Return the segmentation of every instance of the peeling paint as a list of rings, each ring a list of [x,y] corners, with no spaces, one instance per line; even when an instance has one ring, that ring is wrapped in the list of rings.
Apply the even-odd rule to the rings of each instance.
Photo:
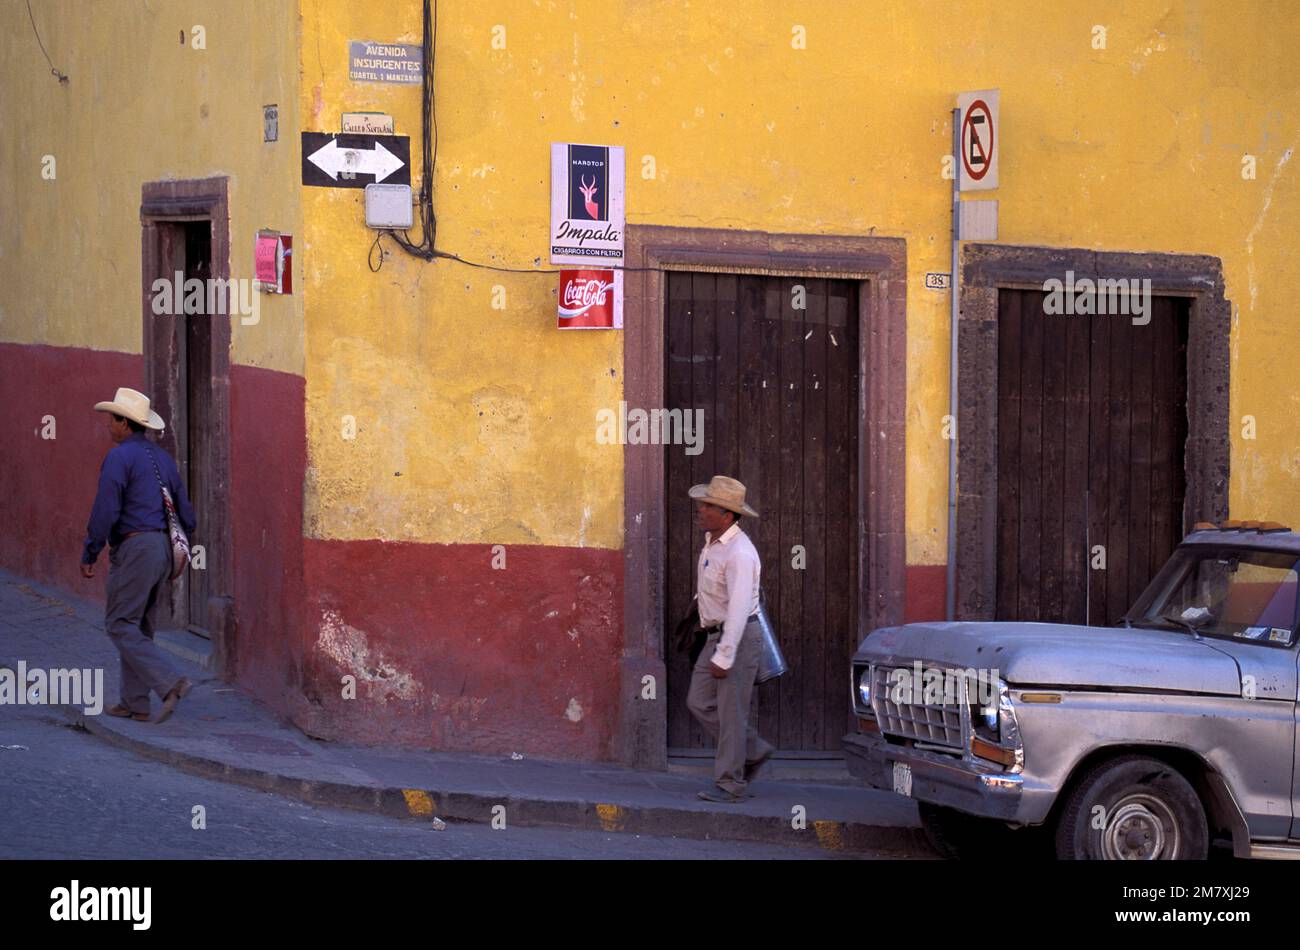
[[[1246,238],[1247,270],[1248,287],[1251,303],[1251,311],[1255,310],[1257,292],[1254,257],[1254,242],[1273,202],[1274,190],[1284,167],[1293,156],[1294,146],[1286,149],[1277,163],[1264,192],[1263,203],[1252,227]]]
[[[576,698],[571,698],[564,714],[566,718],[575,723],[581,720],[585,714],[582,706]]]
[[[399,670],[384,661],[382,655],[373,655],[365,632],[346,623],[336,611],[326,609],[323,613],[316,647],[334,662],[342,674],[356,676],[358,684],[367,684],[375,698],[384,704],[393,696],[405,701],[418,701],[422,688],[410,674]]]

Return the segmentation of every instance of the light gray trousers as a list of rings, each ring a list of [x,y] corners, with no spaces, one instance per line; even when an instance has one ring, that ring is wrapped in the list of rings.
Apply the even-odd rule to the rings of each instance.
[[[164,651],[155,644],[151,616],[164,592],[171,571],[172,561],[168,537],[165,532],[147,532],[128,538],[111,550],[105,618],[106,631],[121,657],[121,704],[133,713],[148,713],[150,709],[149,692],[153,691],[162,699],[180,681],[181,676]]]
[[[715,764],[715,781],[718,786],[735,794],[744,794],[746,786],[744,771],[746,763],[753,763],[774,748],[759,736],[749,719],[750,705],[759,663],[761,646],[757,622],[747,626],[736,652],[736,658],[726,677],[716,679],[708,669],[721,633],[710,634],[693,669],[687,704],[691,712],[716,741]]]

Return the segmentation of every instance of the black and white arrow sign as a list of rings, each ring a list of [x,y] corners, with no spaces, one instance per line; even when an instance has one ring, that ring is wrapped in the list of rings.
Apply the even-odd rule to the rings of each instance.
[[[370,183],[410,184],[410,160],[409,137],[361,134],[337,134],[302,132],[303,184],[327,187],[348,187],[363,188]]]

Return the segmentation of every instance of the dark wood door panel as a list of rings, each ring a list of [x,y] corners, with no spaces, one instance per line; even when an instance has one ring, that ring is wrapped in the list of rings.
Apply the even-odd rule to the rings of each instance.
[[[704,412],[704,445],[699,455],[687,456],[682,446],[666,447],[667,569],[667,622],[669,633],[690,605],[702,536],[693,526],[688,487],[725,473],[743,481],[760,518],[741,522],[762,558],[764,597],[780,636],[791,672],[755,691],[754,722],[766,737],[786,751],[835,752],[852,719],[843,672],[856,642],[856,489],[858,371],[857,282],[820,279],[670,272],[666,277],[665,407]],[[668,655],[670,748],[707,750],[712,744],[685,708],[690,672],[684,654]]]
[[[1043,292],[999,290],[997,618],[1108,625],[1122,616],[1182,537],[1185,488],[1187,305],[1176,298],[1152,298],[1149,323],[1135,324],[1129,315],[1049,315],[1043,311]],[[1104,568],[1092,568],[1095,550],[1104,556]]]

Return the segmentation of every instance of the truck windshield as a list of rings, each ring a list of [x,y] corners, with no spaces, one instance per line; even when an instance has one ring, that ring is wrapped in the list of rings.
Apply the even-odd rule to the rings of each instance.
[[[1206,547],[1181,547],[1136,604],[1128,617],[1135,625],[1186,630],[1200,636],[1249,640],[1275,646],[1289,647],[1295,640],[1300,617],[1300,559],[1293,553],[1235,548]]]

